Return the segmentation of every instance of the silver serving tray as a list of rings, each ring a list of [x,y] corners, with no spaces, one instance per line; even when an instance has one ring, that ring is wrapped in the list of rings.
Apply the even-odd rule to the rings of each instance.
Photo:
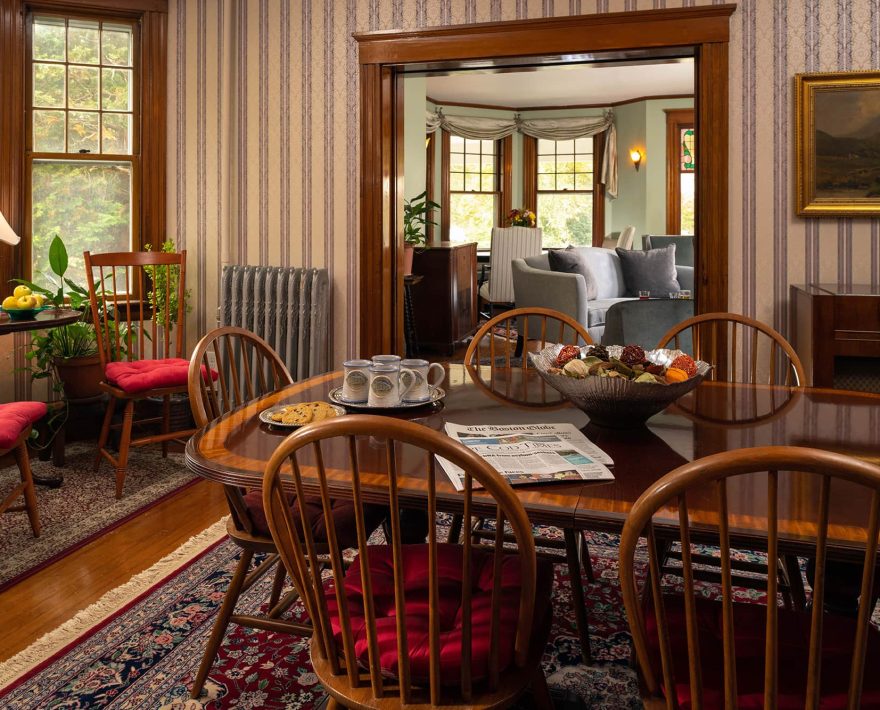
[[[430,398],[427,400],[412,402],[402,402],[398,405],[381,407],[371,406],[366,402],[351,402],[342,398],[342,386],[332,389],[329,393],[328,398],[335,405],[339,405],[346,408],[361,411],[388,411],[407,410],[434,404],[445,398],[446,394],[442,388],[435,386],[430,386]]]
[[[294,429],[304,426],[304,424],[287,424],[275,421],[270,418],[272,414],[291,405],[280,405],[268,408],[260,412],[259,417],[262,422],[274,427]],[[342,416],[348,413],[343,407],[334,404],[331,405],[336,412],[338,416]]]

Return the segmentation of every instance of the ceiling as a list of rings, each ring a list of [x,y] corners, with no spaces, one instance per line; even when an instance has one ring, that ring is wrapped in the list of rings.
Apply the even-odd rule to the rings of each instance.
[[[694,94],[694,66],[691,58],[646,63],[610,64],[579,64],[500,71],[467,71],[427,77],[426,92],[428,97],[439,102],[469,103],[519,108],[536,106],[607,105],[643,97]]]

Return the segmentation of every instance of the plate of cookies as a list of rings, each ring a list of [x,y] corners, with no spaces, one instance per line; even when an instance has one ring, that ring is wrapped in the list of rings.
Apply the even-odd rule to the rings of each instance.
[[[346,410],[340,406],[321,401],[309,402],[276,406],[263,410],[260,414],[261,421],[272,426],[288,428],[296,428],[311,423],[316,422],[346,414]]]

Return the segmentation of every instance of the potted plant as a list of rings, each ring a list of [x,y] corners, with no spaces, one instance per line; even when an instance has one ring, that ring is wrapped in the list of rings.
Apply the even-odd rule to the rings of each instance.
[[[88,291],[65,276],[68,266],[68,253],[61,238],[55,234],[49,249],[49,265],[54,275],[43,274],[52,285],[51,289],[23,279],[13,279],[18,283],[28,286],[33,292],[45,296],[45,301],[59,309],[65,307],[83,312],[81,321],[43,332],[32,331],[30,348],[25,354],[32,380],[54,378],[53,389],[64,395],[66,399],[79,400],[88,399],[100,395],[101,391],[98,385],[103,377],[98,352],[95,325],[86,321],[86,306],[88,302]],[[65,293],[65,283],[69,290]]]
[[[404,276],[412,273],[413,254],[416,247],[425,245],[426,241],[424,230],[427,224],[437,225],[437,223],[427,218],[429,210],[441,208],[439,204],[427,198],[427,190],[404,202]]]
[[[152,282],[152,287],[147,293],[147,300],[151,308],[152,318],[161,324],[168,322],[170,326],[178,321],[179,303],[180,270],[179,266],[163,267],[145,265],[143,269]],[[195,426],[191,412],[188,395],[184,393],[170,395],[171,407],[171,429],[181,430]],[[149,397],[144,401],[149,403],[149,416],[161,416],[162,397]],[[172,240],[165,240],[158,249],[164,253],[176,253],[176,246]],[[189,303],[191,292],[188,288],[183,290],[183,314],[188,314],[191,310]],[[145,246],[145,251],[152,251],[152,245]],[[184,337],[182,328],[179,337]]]

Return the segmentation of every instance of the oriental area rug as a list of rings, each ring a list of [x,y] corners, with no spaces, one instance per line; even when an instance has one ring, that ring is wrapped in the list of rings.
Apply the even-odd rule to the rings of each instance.
[[[16,710],[47,707],[182,710],[229,708],[308,709],[319,707],[326,697],[309,664],[307,639],[231,625],[200,699],[190,701],[188,690],[197,671],[218,608],[231,577],[239,550],[224,538],[222,521],[128,584],[118,595],[116,590],[68,624],[0,667],[0,707]],[[641,707],[636,674],[630,665],[631,643],[618,584],[617,536],[591,532],[588,537],[596,581],[582,580],[589,609],[593,665],[583,665],[571,608],[569,581],[557,565],[553,598],[554,624],[542,663],[557,709],[575,708],[624,709]],[[260,609],[268,597],[273,575],[268,575],[242,597],[236,610],[247,613]],[[737,589],[736,601],[759,603],[765,598],[760,591]],[[638,559],[638,574],[643,577],[647,560],[643,548]],[[700,586],[702,596],[718,596],[712,585]],[[668,575],[663,582],[676,589],[679,578]],[[529,707],[529,698],[524,699],[520,708]],[[542,528],[540,534],[559,532]],[[302,615],[295,605],[293,615]],[[141,593],[132,592],[140,583]]]
[[[24,512],[0,516],[0,591],[75,550],[197,481],[198,477],[184,467],[182,454],[170,453],[164,460],[158,447],[144,447],[131,451],[123,496],[119,501],[115,497],[115,482],[113,470],[105,460],[97,473],[93,471],[95,444],[75,443],[67,446],[65,467],[56,469],[51,462],[31,461],[34,475],[53,476],[62,473],[65,481],[60,488],[35,487],[42,529],[40,537],[34,538]],[[0,471],[0,491],[11,489],[20,479],[17,467],[13,466]]]

